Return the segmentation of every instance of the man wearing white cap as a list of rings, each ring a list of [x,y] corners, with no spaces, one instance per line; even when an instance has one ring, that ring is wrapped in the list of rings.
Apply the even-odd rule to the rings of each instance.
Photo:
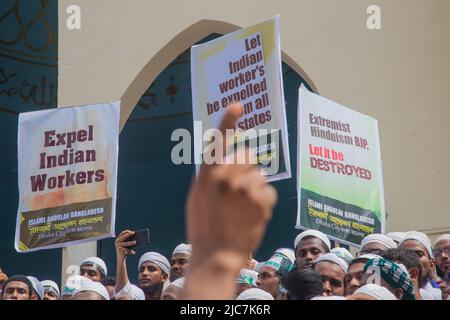
[[[147,252],[140,258],[139,263],[139,272],[138,276],[139,286],[144,292],[146,295],[146,300],[160,300],[164,284],[168,281],[170,264],[168,260],[163,256],[156,252]]]
[[[278,292],[278,288],[281,282],[281,278],[291,270],[295,267],[295,255],[292,249],[285,248],[281,248],[276,250],[272,257],[266,261],[261,269],[256,283],[257,287],[271,294],[276,299]]]
[[[433,251],[433,255],[435,259],[436,265],[436,270],[439,277],[446,282],[450,282],[450,234],[443,234],[437,238],[434,244]]]
[[[138,266],[138,287],[144,291],[146,300],[160,300],[163,287],[166,281],[168,281],[170,264],[167,258],[156,252],[147,252],[141,256]],[[129,248],[136,244],[136,241],[127,241],[128,238],[134,234],[134,231],[126,230],[119,234],[115,242],[116,249],[117,263],[116,286],[113,293],[120,296],[129,294],[132,289],[129,281],[126,264],[126,257],[129,255],[134,255],[135,251]]]
[[[185,276],[185,273],[190,261],[190,258],[192,254],[192,246],[189,244],[181,243],[173,251],[170,263],[170,283],[181,277]]]
[[[110,300],[110,298],[107,289],[99,282],[95,282],[89,279],[84,280],[86,281],[81,281],[80,286],[73,294],[72,300]]]
[[[60,291],[58,285],[54,282],[50,280],[43,280],[45,281],[41,281],[41,283],[44,289],[44,296],[43,300],[59,300],[60,295]]]
[[[344,296],[345,294],[344,290],[345,290],[344,282],[346,273],[348,269],[348,265],[344,260],[340,258],[336,255],[332,253],[327,253],[317,258],[314,265],[314,270],[319,273],[322,279],[323,289],[323,296]]]
[[[442,291],[442,296],[443,300],[448,300],[450,297],[450,234],[443,234],[437,238],[434,244],[433,253],[436,263],[436,270],[437,274],[440,278],[439,285]]]
[[[361,249],[359,255],[372,254],[381,255],[389,249],[397,248],[397,244],[390,238],[385,235],[381,234],[370,234],[363,239],[361,243]]]
[[[422,267],[422,278],[420,282],[420,292],[421,296],[425,299],[431,295],[437,300],[442,300],[442,295],[440,291],[439,286],[433,279],[434,272],[435,268],[435,262],[432,251],[431,242],[426,234],[416,231],[411,231],[406,233],[406,235],[399,245],[400,248],[407,249],[414,251],[419,257]]]
[[[101,282],[107,275],[107,268],[105,262],[101,259],[97,257],[90,257],[82,261],[80,268],[80,275],[86,277],[95,282]]]
[[[303,232],[298,235],[295,240],[294,243],[296,262],[297,267],[301,269],[308,268],[312,268],[315,261],[318,257],[324,254],[329,253],[331,249],[331,245],[330,241],[327,236],[323,233],[316,230],[311,229]]]

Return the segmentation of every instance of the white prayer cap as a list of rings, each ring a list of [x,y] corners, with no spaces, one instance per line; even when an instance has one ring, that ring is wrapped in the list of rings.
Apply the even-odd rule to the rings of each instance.
[[[259,262],[255,264],[254,271],[258,273],[260,272],[262,268],[265,264],[266,261],[261,261],[263,262]]]
[[[75,275],[68,278],[61,292],[61,296],[65,296],[67,295],[72,296],[75,291],[81,287],[81,282],[89,280],[89,279],[83,276],[77,275]]]
[[[185,279],[185,277],[181,277],[177,279],[170,283],[170,286],[175,286],[181,289],[184,287]]]
[[[372,243],[379,243],[385,246],[389,249],[392,249],[397,248],[397,244],[390,238],[385,235],[381,234],[371,234],[362,239],[361,248],[364,248],[367,244]]]
[[[404,232],[389,232],[391,233],[387,233],[386,236],[399,243],[400,243],[405,236],[407,234]]]
[[[190,244],[181,243],[175,248],[172,254],[172,257],[177,254],[181,254],[192,255],[192,245]]]
[[[339,257],[341,258],[349,264],[353,261],[354,257],[348,250],[342,247],[337,247],[339,248],[334,248],[329,252],[335,254]]]
[[[99,270],[102,275],[105,276],[107,275],[107,268],[105,263],[101,258],[95,257],[90,257],[86,259],[81,263],[81,266],[86,265],[92,265]]]
[[[284,255],[285,256],[293,263],[295,263],[295,251],[293,249],[287,248],[280,248],[276,250],[275,253],[279,253]]]
[[[44,291],[46,291],[46,287],[48,287],[53,288],[55,292],[56,292],[59,297],[60,295],[60,291],[58,286],[54,281],[48,280],[43,280],[45,281],[41,281],[42,286],[44,287]]]
[[[414,240],[420,242],[426,249],[429,255],[429,257],[433,257],[431,242],[427,235],[425,233],[416,231],[409,231],[402,240],[399,245],[401,246],[404,242],[410,240]]]
[[[356,290],[353,294],[362,294],[367,295],[376,299],[377,300],[397,300],[397,299],[394,294],[392,294],[389,290],[384,287],[374,284],[369,283],[369,284],[364,285]]]
[[[339,296],[334,295],[330,296],[317,296],[312,298],[311,300],[346,300],[346,298],[342,296]]]
[[[132,296],[134,300],[145,300],[145,295],[144,291],[135,285],[131,284],[131,296]]]
[[[32,284],[34,290],[39,297],[40,300],[43,300],[45,293],[44,288],[40,281],[36,278],[32,276],[27,276],[27,277],[30,281]]]
[[[367,254],[361,255],[357,257],[353,260],[351,264],[355,263],[362,262],[366,263],[369,259],[370,260],[378,258],[377,259],[383,258],[381,256],[374,254],[369,253]],[[350,268],[350,263],[349,266]]]
[[[169,261],[162,255],[156,252],[148,252],[144,254],[140,257],[138,268],[140,268],[143,263],[147,261],[153,262],[154,263],[165,273],[169,275],[170,265]]]
[[[332,253],[328,253],[318,257],[315,261],[315,265],[316,264],[323,261],[331,262],[336,264],[345,272],[343,273],[347,273],[348,269],[348,265],[344,259],[338,257],[336,254]]]
[[[240,270],[240,273],[238,278],[236,281],[236,283],[241,284],[247,284],[256,287],[256,283],[258,276],[258,272],[244,268]]]
[[[329,250],[331,250],[331,245],[330,241],[327,236],[323,233],[317,230],[311,229],[310,229],[303,232],[298,235],[297,236],[294,242],[294,250],[302,239],[308,236],[316,237],[323,241]]]
[[[261,289],[257,288],[252,288],[244,291],[238,296],[237,296],[236,300],[274,300],[273,296],[269,293]]]
[[[368,254],[364,254],[359,256],[355,259],[353,260],[365,259],[370,260],[374,259],[378,259],[383,258],[379,255],[370,253],[366,253]]]
[[[96,293],[103,297],[106,300],[110,300],[109,294],[106,288],[99,282],[95,282],[91,280],[86,278],[86,280],[81,281],[80,284],[81,284],[80,288],[76,289],[73,294],[73,296],[74,296],[80,292],[91,291]]]
[[[293,250],[288,248],[281,248],[277,249],[270,259],[265,262],[263,266],[267,266],[272,268],[276,270],[281,276],[283,276],[293,269],[295,268],[295,254]]]
[[[437,243],[443,240],[450,240],[450,234],[444,234],[440,236],[435,240],[434,245],[435,247]]]

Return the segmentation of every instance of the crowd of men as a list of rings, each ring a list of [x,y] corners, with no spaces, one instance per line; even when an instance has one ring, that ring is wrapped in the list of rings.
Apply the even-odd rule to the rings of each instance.
[[[366,237],[361,244],[361,249],[355,257],[346,249],[339,247],[331,248],[331,242],[325,234],[316,230],[307,230],[297,235],[292,248],[278,248],[267,261],[259,262],[250,258],[234,280],[235,290],[232,298],[239,300],[298,300],[321,299],[374,300],[438,300],[449,299],[450,251],[450,234],[441,235],[432,246],[429,239],[424,233],[413,231],[404,233],[372,234]],[[137,273],[138,281],[136,285],[130,283],[126,264],[126,257],[135,253],[129,247],[134,244],[126,239],[134,234],[128,230],[121,233],[116,240],[117,270],[114,278],[110,276],[105,262],[97,257],[91,257],[84,260],[80,267],[80,274],[70,277],[61,289],[54,281],[48,280],[40,281],[34,277],[18,275],[8,277],[2,272],[0,278],[3,300],[161,300],[176,300],[181,298],[192,255],[192,246],[182,243],[175,248],[170,260],[156,252],[147,252],[141,256]]]
[[[218,299],[253,300],[320,300],[324,299],[343,300],[449,300],[450,284],[450,234],[443,234],[432,244],[427,235],[416,231],[369,235],[362,240],[359,252],[354,256],[343,247],[333,248],[327,235],[317,230],[307,230],[300,233],[295,239],[291,248],[278,248],[266,261],[258,262],[250,257],[260,244],[277,198],[276,191],[250,160],[248,164],[226,164],[220,163],[203,166],[198,177],[193,181],[188,198],[186,213],[188,245],[183,243],[175,248],[169,260],[158,252],[148,252],[140,256],[137,273],[138,283],[130,283],[126,262],[128,257],[135,254],[133,247],[137,242],[128,240],[135,232],[128,230],[121,232],[115,241],[116,255],[116,275],[111,276],[104,261],[97,257],[86,258],[80,265],[80,274],[70,277],[61,288],[53,281],[48,280],[40,281],[34,277],[19,275],[9,277],[0,270],[0,296],[2,300],[134,300]],[[220,128],[222,132],[234,128],[236,122],[242,114],[242,107],[236,104],[229,107]],[[235,151],[234,156],[251,158],[250,151],[243,149]]]

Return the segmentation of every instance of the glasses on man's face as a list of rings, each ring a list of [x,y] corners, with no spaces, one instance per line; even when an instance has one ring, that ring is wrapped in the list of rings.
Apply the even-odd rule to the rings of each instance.
[[[381,256],[382,255],[385,253],[385,250],[379,249],[371,249],[367,250],[361,251],[357,253],[357,257],[360,257],[367,254],[372,254]]]
[[[448,256],[450,256],[450,246],[447,247],[439,248],[437,248],[433,249],[433,255],[436,257],[438,257],[444,254],[444,253]]]

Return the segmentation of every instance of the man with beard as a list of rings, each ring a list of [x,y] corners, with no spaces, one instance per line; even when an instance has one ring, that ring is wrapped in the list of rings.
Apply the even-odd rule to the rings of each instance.
[[[399,248],[387,250],[382,256],[384,258],[392,261],[398,264],[402,264],[405,266],[414,285],[415,295],[416,300],[422,300],[420,293],[420,283],[422,276],[422,269],[420,261],[418,255],[413,251],[405,249]]]
[[[163,286],[167,280],[168,282],[170,264],[166,258],[157,252],[147,252],[140,258],[138,268],[138,287],[144,291],[146,300],[160,300]],[[118,296],[118,297],[130,294],[132,289],[128,277],[126,265],[126,257],[129,255],[134,255],[135,251],[129,248],[136,244],[136,241],[127,241],[128,238],[134,234],[134,231],[126,230],[119,234],[115,242],[117,261],[117,265],[116,286],[114,290],[114,296]]]
[[[265,262],[258,275],[258,278],[256,282],[257,287],[271,294],[275,298],[277,297],[278,291],[279,286],[284,275],[285,275],[295,267],[295,255],[292,249],[285,248],[281,248],[276,250],[272,257],[267,261]]]
[[[296,238],[294,242],[295,254],[296,260],[296,264],[299,269],[312,268],[315,261],[318,257],[324,254],[329,253],[331,249],[331,245],[330,241],[327,236],[323,233],[316,230],[310,229],[299,234]]]
[[[85,277],[95,282],[100,282],[107,277],[107,268],[105,263],[101,258],[95,257],[90,257],[82,261],[80,268],[80,275]]]
[[[314,270],[319,273],[322,279],[323,291],[323,296],[344,296],[345,294],[344,280],[348,269],[348,265],[344,260],[340,258],[336,255],[332,253],[327,253],[317,258],[314,264]]]
[[[170,262],[170,282],[172,282],[179,278],[185,276],[185,272],[189,264],[190,258],[192,254],[192,247],[190,244],[180,243],[174,250]]]
[[[433,253],[436,263],[436,272],[440,279],[439,285],[442,291],[442,296],[444,300],[448,299],[450,291],[450,234],[444,234],[437,238],[434,244]]]
[[[438,284],[433,279],[435,264],[432,251],[431,243],[429,239],[424,233],[415,231],[409,231],[399,245],[400,248],[408,249],[414,251],[419,257],[422,267],[422,278],[420,282],[420,294],[424,300],[442,300],[442,294]]]
[[[146,300],[160,300],[163,288],[167,280],[168,282],[170,264],[168,260],[163,256],[156,252],[146,252],[141,258],[139,262],[139,272],[138,276],[139,286],[144,292],[146,296]]]

